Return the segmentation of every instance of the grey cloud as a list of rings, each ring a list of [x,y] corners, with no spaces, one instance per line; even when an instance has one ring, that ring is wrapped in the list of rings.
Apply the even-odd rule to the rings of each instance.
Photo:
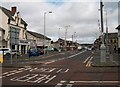
[[[18,6],[18,10],[19,10],[21,15],[26,22],[27,22],[29,26],[28,27],[29,30],[35,31],[40,33],[43,34],[43,28],[44,30],[43,21],[43,15],[45,11],[50,11],[54,12],[51,14],[47,14],[46,17],[46,32],[47,36],[52,37],[53,41],[54,40],[58,39],[59,31],[58,33],[58,28],[62,28],[60,30],[60,37],[63,38],[65,37],[65,27],[66,25],[70,25],[70,27],[68,29],[67,35],[67,39],[71,39],[71,38],[75,31],[76,32],[77,40],[82,43],[85,42],[91,43],[99,36],[98,21],[99,15],[100,15],[98,11],[99,7],[99,2],[66,2],[59,5],[58,6],[53,3],[37,2],[18,2],[13,3],[5,3],[2,5],[6,7],[9,9],[13,4],[17,6]],[[117,5],[118,4],[110,2],[112,3],[105,2],[104,5],[105,3],[104,9],[107,9],[108,11],[108,19],[109,31],[112,32],[116,32],[115,29],[116,25],[117,27],[117,20],[118,16],[117,11]],[[104,23],[104,28],[105,26],[105,21]],[[105,19],[105,15],[104,13],[104,17]]]

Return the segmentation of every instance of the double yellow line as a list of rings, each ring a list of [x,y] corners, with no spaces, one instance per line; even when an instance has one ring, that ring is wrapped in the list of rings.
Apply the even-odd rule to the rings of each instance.
[[[87,66],[85,67],[91,67],[92,63],[93,56],[92,58],[91,54],[83,63]]]

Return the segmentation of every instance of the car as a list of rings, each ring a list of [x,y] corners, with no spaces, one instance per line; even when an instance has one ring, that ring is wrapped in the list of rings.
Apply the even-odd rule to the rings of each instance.
[[[91,51],[92,49],[91,48],[87,48],[87,51]]]
[[[19,56],[21,54],[16,50],[12,50],[9,48],[0,48],[0,54],[4,54],[4,58],[8,58],[7,59],[11,57],[12,54],[12,57],[17,56],[15,55]]]
[[[40,54],[40,50],[39,50],[36,48],[33,48],[29,49],[29,56],[39,56]]]
[[[9,48],[0,48],[0,54],[3,54],[5,58],[10,58],[11,53],[11,49]]]
[[[0,48],[0,53],[6,55],[7,54],[11,54],[11,49],[9,48]]]

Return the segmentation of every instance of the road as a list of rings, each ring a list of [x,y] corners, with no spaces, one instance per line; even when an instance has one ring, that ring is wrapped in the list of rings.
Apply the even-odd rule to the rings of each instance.
[[[5,86],[12,87],[27,87],[25,86],[32,87],[50,87],[48,86],[55,87],[95,87],[118,87],[119,75],[118,71],[119,71],[118,67],[92,67],[91,65],[94,58],[93,53],[92,51],[67,51],[69,52],[64,52],[56,54],[54,54],[51,56],[50,56],[43,61],[39,61],[32,63],[32,64],[22,68],[11,68],[3,67],[2,70],[2,74],[0,78],[2,79],[2,87],[7,87]],[[49,57],[49,62],[48,60]],[[43,62],[42,64],[40,63]]]

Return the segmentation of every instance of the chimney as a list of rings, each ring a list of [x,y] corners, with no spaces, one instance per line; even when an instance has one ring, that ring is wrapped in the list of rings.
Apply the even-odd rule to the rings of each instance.
[[[16,6],[12,7],[11,6],[11,10],[13,16],[17,10]]]

